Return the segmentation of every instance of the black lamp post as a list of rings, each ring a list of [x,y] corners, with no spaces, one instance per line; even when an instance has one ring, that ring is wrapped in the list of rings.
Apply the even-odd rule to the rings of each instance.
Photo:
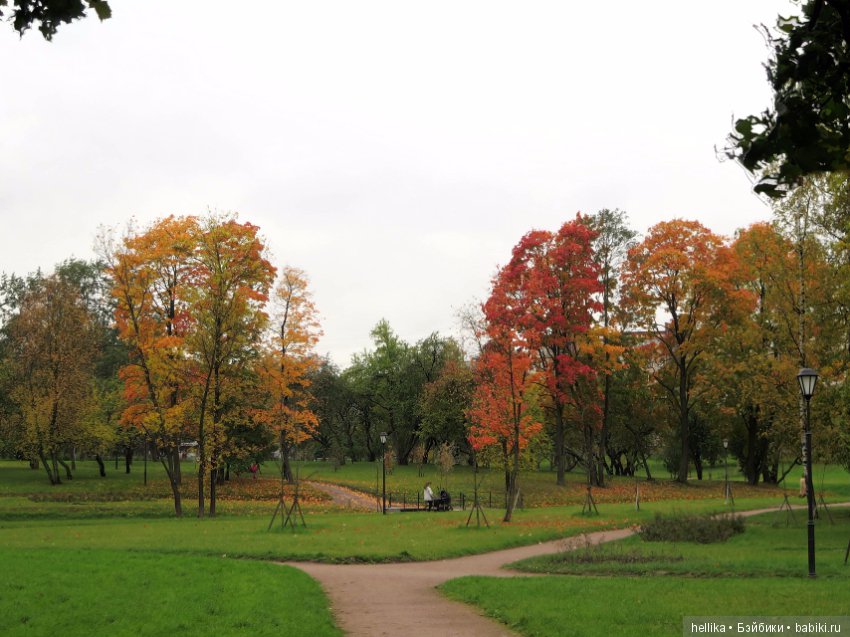
[[[729,504],[730,489],[728,475],[728,446],[729,442],[728,438],[724,438],[722,442],[724,449],[724,500],[725,504]]]
[[[808,543],[808,565],[810,578],[816,577],[815,566],[815,539],[814,522],[815,506],[812,476],[812,445],[810,421],[810,401],[815,389],[818,375],[815,370],[808,368],[802,368],[797,377],[806,406],[805,413],[804,447],[805,461],[805,477],[808,517],[807,527]]]
[[[385,448],[387,437],[387,432],[380,432],[380,439],[382,446],[382,514],[386,514],[386,453]]]

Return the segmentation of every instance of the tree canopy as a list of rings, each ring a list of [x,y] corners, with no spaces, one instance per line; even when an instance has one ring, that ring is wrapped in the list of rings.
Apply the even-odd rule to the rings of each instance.
[[[845,0],[794,0],[802,5],[800,15],[778,18],[775,30],[763,29],[773,54],[765,66],[774,95],[774,105],[761,113],[737,120],[726,151],[727,156],[740,162],[745,168],[759,176],[755,191],[774,197],[782,196],[796,185],[804,175],[850,169],[850,40],[850,3]]]
[[[102,21],[111,17],[111,9],[107,0],[14,0],[13,4],[14,8],[11,12],[11,21],[15,30],[22,36],[27,30],[36,25],[44,38],[49,41],[56,33],[60,25],[67,24],[87,16],[89,9],[93,10],[98,18]],[[5,18],[9,13],[8,6],[10,0],[0,0],[0,18]]]

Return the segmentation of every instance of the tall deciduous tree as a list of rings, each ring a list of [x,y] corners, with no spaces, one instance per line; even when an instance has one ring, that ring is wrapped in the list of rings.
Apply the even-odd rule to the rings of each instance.
[[[312,408],[312,396],[310,390],[313,375],[320,363],[313,350],[321,334],[317,311],[311,297],[305,273],[297,268],[283,267],[279,282],[274,291],[274,299],[279,308],[273,319],[274,334],[260,362],[259,369],[260,382],[266,398],[264,407],[255,411],[257,419],[269,425],[277,434],[281,456],[281,467],[283,478],[290,482],[294,479],[289,461],[292,448],[313,436],[318,427],[318,418]]]
[[[554,442],[558,485],[565,485],[565,433],[568,406],[581,412],[577,382],[581,379],[595,379],[595,370],[576,356],[575,345],[590,327],[594,313],[602,309],[595,296],[603,291],[598,276],[598,266],[593,259],[593,241],[596,233],[578,215],[575,220],[565,223],[557,232],[533,231],[525,235],[514,249],[510,262],[499,272],[497,286],[484,308],[488,323],[501,322],[515,330],[522,348],[532,359],[534,368],[548,398],[547,404],[555,427]]]
[[[506,500],[506,510],[503,521],[510,522],[520,491],[519,480],[520,452],[542,428],[542,423],[533,418],[532,397],[535,388],[531,357],[517,346],[509,331],[500,333],[497,329],[491,327],[491,337],[475,364],[476,385],[467,415],[471,423],[469,441],[475,453],[495,445],[500,451],[505,472]]]
[[[191,262],[196,282],[187,295],[194,323],[193,329],[186,337],[187,350],[193,362],[195,405],[199,451],[198,502],[198,516],[204,516],[204,475],[208,472],[210,479],[210,493],[209,516],[215,516],[217,474],[227,447],[225,420],[227,413],[225,397],[230,387],[237,385],[254,355],[267,321],[264,309],[276,270],[267,260],[258,227],[248,223],[239,223],[234,216],[211,215],[195,226],[192,238],[194,246]]]
[[[786,328],[786,320],[795,313],[788,301],[797,295],[791,293],[796,287],[794,247],[769,224],[759,223],[739,232],[732,245],[739,265],[738,284],[755,298],[755,304],[747,320],[733,323],[718,340],[709,358],[710,372],[717,380],[713,389],[720,394],[715,402],[730,409],[734,415],[730,439],[730,448],[739,459],[743,473],[750,484],[756,484],[762,476],[766,481],[776,482],[780,449],[795,449],[797,436],[788,434],[794,431],[796,406],[799,392],[796,386],[797,356],[791,335]]]
[[[129,231],[119,244],[111,246],[107,239],[102,248],[113,284],[112,294],[116,301],[115,319],[119,335],[129,348],[129,361],[119,372],[124,383],[126,407],[121,417],[125,424],[140,429],[153,444],[171,484],[176,516],[181,516],[179,443],[187,432],[192,407],[186,387],[189,375],[186,339],[194,320],[189,308],[188,293],[197,283],[194,270],[189,263],[198,221],[193,217],[179,218],[169,217],[156,222],[143,232]]]
[[[58,465],[65,464],[60,453],[63,446],[77,444],[85,437],[80,428],[92,386],[95,352],[93,321],[76,288],[55,275],[45,279],[23,297],[19,310],[7,327],[11,348],[11,360],[14,382],[11,397],[17,404],[22,421],[25,443],[41,461],[52,485],[61,482]],[[71,470],[65,465],[67,477],[72,478]]]
[[[623,277],[625,303],[632,313],[632,322],[653,336],[667,364],[653,372],[654,377],[668,393],[678,414],[677,425],[680,455],[677,480],[687,482],[690,453],[690,421],[695,398],[695,381],[699,365],[713,339],[728,321],[733,320],[747,311],[750,295],[734,286],[735,262],[734,255],[721,238],[697,222],[678,219],[653,226],[641,243],[630,250]]]
[[[602,340],[604,345],[618,344],[621,339],[619,330],[615,330],[613,318],[619,297],[618,285],[620,272],[628,252],[632,248],[637,233],[629,227],[626,213],[618,209],[603,209],[587,219],[589,224],[596,234],[593,243],[593,257],[598,266],[601,289],[601,314],[599,321],[602,327]],[[604,466],[610,433],[609,428],[611,416],[612,373],[607,368],[602,375],[602,410],[601,429],[599,437],[599,461],[596,468],[596,482],[601,485],[604,481]],[[605,350],[604,359],[606,368],[611,366],[611,353]]]

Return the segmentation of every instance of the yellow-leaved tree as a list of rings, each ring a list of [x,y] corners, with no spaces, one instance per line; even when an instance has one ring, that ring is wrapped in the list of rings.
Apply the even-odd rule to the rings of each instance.
[[[318,427],[318,419],[311,407],[310,376],[319,367],[319,361],[313,350],[321,334],[317,311],[313,302],[305,272],[289,266],[283,268],[272,298],[277,307],[272,320],[273,334],[266,344],[257,369],[263,396],[263,406],[255,411],[255,418],[266,424],[277,433],[280,449],[282,479],[292,482],[293,478],[290,462],[292,448],[308,439]]]

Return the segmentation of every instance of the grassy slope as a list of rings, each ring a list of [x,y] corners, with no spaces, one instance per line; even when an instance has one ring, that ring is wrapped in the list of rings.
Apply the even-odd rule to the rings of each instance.
[[[0,589],[0,635],[115,635],[156,636],[172,634],[191,635],[278,635],[293,634],[333,636],[342,634],[334,625],[323,592],[314,581],[296,569],[269,564],[250,563],[224,559],[138,553],[52,549],[9,550],[4,548],[0,552],[4,574]]]
[[[829,580],[780,579],[772,578],[727,579],[723,578],[706,579],[675,577],[632,578],[572,577],[549,576],[537,578],[462,578],[448,582],[442,588],[451,598],[478,605],[489,615],[529,637],[607,637],[624,634],[658,637],[682,635],[682,619],[686,616],[713,615],[737,616],[846,615],[850,601],[846,589]]]

